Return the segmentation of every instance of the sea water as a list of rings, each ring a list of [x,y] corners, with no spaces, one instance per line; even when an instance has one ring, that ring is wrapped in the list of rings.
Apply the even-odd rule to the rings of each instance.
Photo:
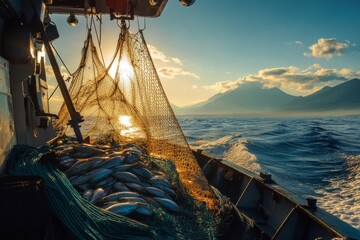
[[[360,230],[360,116],[330,117],[279,118],[223,117],[197,117],[179,116],[178,120],[190,145],[194,149],[201,149],[214,156],[228,160],[255,172],[265,171],[271,173],[276,182],[287,189],[303,197],[310,196],[317,197],[319,206]]]

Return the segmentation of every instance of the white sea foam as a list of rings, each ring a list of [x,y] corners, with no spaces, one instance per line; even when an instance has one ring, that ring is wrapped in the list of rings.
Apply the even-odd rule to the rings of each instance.
[[[232,135],[227,135],[215,140],[211,141],[202,140],[200,141],[194,142],[190,145],[195,148],[199,148],[205,150],[212,150],[217,148],[227,146],[225,147],[229,149],[224,152],[223,151],[223,156],[219,156],[227,160],[245,168],[256,173],[260,173],[260,165],[258,164],[256,156],[254,154],[250,153],[246,145],[249,142],[245,139],[239,139],[240,134],[234,134]],[[221,151],[225,150],[223,149]]]
[[[232,145],[230,149],[225,153],[224,157],[225,159],[245,168],[256,173],[260,173],[260,165],[258,164],[256,156],[250,152],[246,146],[246,142],[247,144],[249,142],[245,139],[239,139],[236,143]]]
[[[198,141],[193,144],[199,146],[197,147],[205,150],[207,149],[211,149],[222,145],[230,144],[230,141],[235,138],[240,136],[240,134],[236,134],[232,135],[227,135],[218,139],[211,141]]]
[[[218,139],[210,141],[208,140],[202,140],[191,143],[191,145],[193,148],[197,148],[205,150],[212,149],[222,146],[226,145],[230,145],[232,140],[240,136],[240,134],[236,134],[232,135],[227,135]]]
[[[327,188],[316,191],[322,197],[318,200],[320,206],[330,213],[333,214],[354,227],[360,230],[360,155],[355,156],[351,156],[343,155],[342,157],[345,159],[348,167],[347,169],[348,173],[347,177],[342,179],[334,178],[329,180],[329,185]]]

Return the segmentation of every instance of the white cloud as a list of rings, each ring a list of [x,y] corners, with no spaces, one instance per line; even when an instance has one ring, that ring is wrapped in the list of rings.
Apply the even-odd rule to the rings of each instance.
[[[55,78],[55,76],[51,65],[45,65],[45,70],[47,78]],[[65,67],[64,66],[60,66],[60,71],[65,81],[69,76],[70,76],[67,71]]]
[[[313,64],[312,64],[309,69],[316,69],[321,68],[321,65],[317,63]]]
[[[50,105],[51,107],[50,112],[55,113],[57,113],[60,109],[62,105],[64,102],[63,98],[59,94],[55,94],[49,99]]]
[[[320,38],[317,43],[308,48],[312,51],[309,53],[305,52],[304,55],[308,57],[313,57],[330,59],[334,57],[335,56],[341,56],[345,49],[349,47],[349,43],[343,43],[339,42],[334,38],[330,38],[326,39],[324,38]]]
[[[208,86],[204,86],[203,88],[207,90],[214,90],[216,94],[217,93],[224,93],[228,91],[236,89],[239,85],[243,83],[243,81],[241,80],[238,80],[234,81],[224,81],[218,82],[212,85]]]
[[[167,63],[171,62],[175,63],[179,65],[183,65],[182,60],[176,57],[169,57],[163,52],[154,46],[152,45],[148,45],[148,47],[150,54],[153,59],[159,60],[165,63]]]
[[[298,95],[308,95],[320,89],[325,86],[333,86],[339,83],[355,78],[360,78],[360,71],[356,71],[349,69],[328,69],[322,68],[319,64],[315,64],[307,68],[301,69],[293,66],[263,69],[259,71],[256,75],[248,75],[234,81],[221,81],[209,86],[203,87],[208,90],[212,90],[218,93],[223,93],[237,88],[242,84],[249,82],[257,82],[265,88],[270,88],[277,87],[288,93]]]
[[[162,61],[163,63],[167,63],[168,66],[164,66],[158,69],[157,68],[158,74],[162,77],[163,77],[171,79],[177,76],[186,76],[191,77],[196,79],[200,79],[200,77],[194,73],[187,71],[180,67],[173,67],[171,63],[174,63],[181,66],[184,64],[182,62],[180,58],[166,56],[166,54],[154,46],[152,45],[148,45],[148,48],[152,58],[155,59]]]
[[[198,89],[198,85],[192,85],[193,90],[194,89]]]
[[[345,40],[345,41],[349,46],[354,47],[358,45],[356,43],[352,43],[348,40]]]
[[[303,42],[299,41],[295,41],[295,44],[302,46],[303,46]]]
[[[183,65],[182,61],[178,58],[174,57],[170,59],[172,60],[172,61],[177,64],[182,65]]]
[[[45,65],[45,69],[46,75],[48,78],[54,78],[55,76],[52,68],[51,65]]]
[[[165,54],[166,53],[164,53],[154,46],[152,45],[148,45],[148,47],[150,54],[153,59],[156,59],[166,63],[170,61],[169,60]]]
[[[175,77],[176,76],[187,76],[192,77],[198,79],[200,79],[200,77],[194,73],[189,72],[184,70],[185,69],[174,67],[166,67],[158,69],[158,72],[160,76],[171,79]]]
[[[48,82],[48,90],[50,91],[55,89],[55,86],[51,84]]]

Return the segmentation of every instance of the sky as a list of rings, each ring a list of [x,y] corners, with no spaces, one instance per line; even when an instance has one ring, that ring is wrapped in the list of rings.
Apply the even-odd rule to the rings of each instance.
[[[300,1],[276,0],[228,0],[224,1],[206,0],[197,0],[191,7],[184,7],[175,0],[169,0],[161,16],[157,18],[147,18],[144,35],[165,91],[171,103],[181,107],[204,101],[213,95],[235,89],[245,82],[260,82],[264,88],[277,87],[287,93],[298,96],[306,96],[326,86],[334,86],[348,80],[360,77],[360,1],[352,0],[304,0]],[[70,71],[74,72],[79,65],[82,45],[86,37],[86,21],[84,17],[79,16],[79,25],[72,28],[66,23],[66,15],[50,15],[58,28],[61,37],[53,42]],[[108,20],[109,16],[103,16],[102,35],[102,48],[107,61],[112,56],[120,30],[114,21]],[[58,90],[52,98],[51,103],[55,106],[52,111],[56,111],[62,99]],[[50,91],[57,85],[48,72]],[[131,31],[138,31],[138,21],[131,21]],[[144,26],[144,18],[139,18],[140,27]]]

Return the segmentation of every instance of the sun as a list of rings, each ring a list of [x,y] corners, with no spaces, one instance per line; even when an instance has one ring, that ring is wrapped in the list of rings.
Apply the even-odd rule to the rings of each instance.
[[[127,57],[123,57],[120,61],[120,63],[116,58],[114,61],[111,67],[108,72],[110,76],[114,79],[118,80],[125,85],[129,85],[128,84],[135,75],[134,69],[132,65]],[[119,78],[120,76],[120,80]]]

